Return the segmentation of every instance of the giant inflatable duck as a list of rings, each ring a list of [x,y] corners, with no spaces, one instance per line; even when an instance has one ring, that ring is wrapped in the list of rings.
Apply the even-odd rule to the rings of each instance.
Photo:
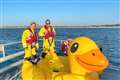
[[[27,61],[25,61],[23,62],[22,73],[22,79],[25,80],[100,80],[99,78],[99,74],[97,74],[107,68],[109,63],[107,59],[100,50],[94,41],[87,37],[79,37],[74,39],[73,38],[73,43],[72,41],[68,49],[68,56],[60,56],[54,55],[54,57],[55,59],[52,59],[53,57],[50,57],[50,55],[46,55],[45,58],[41,59],[38,64],[34,65]],[[53,52],[52,52],[52,54],[57,54]],[[50,53],[49,51],[48,53]]]

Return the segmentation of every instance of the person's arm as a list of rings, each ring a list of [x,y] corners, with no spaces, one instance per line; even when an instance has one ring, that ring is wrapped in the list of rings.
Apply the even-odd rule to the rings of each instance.
[[[35,47],[38,49],[40,47],[38,42],[36,42]]]
[[[29,31],[25,30],[22,35],[22,41],[21,39],[23,48],[27,48],[28,46],[26,42],[27,34],[28,36],[28,32]]]
[[[53,26],[53,31],[56,36],[56,32]]]
[[[45,31],[44,27],[40,27],[42,28],[40,29],[38,34],[42,39],[45,35]]]

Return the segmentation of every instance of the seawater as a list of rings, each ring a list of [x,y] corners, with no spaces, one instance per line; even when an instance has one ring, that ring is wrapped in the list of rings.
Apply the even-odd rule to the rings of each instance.
[[[103,52],[109,60],[110,61],[110,65],[116,66],[114,67],[118,69],[116,70],[120,70],[120,36],[119,38],[120,34],[120,28],[55,28],[56,32],[56,40],[60,40],[71,39],[75,38],[79,36],[85,36],[89,37],[95,41],[96,41],[97,45],[103,49]],[[20,28],[13,28],[11,29],[0,29],[0,44],[3,44],[12,42],[21,41],[21,36],[24,29]],[[22,47],[19,43],[19,47],[18,45],[11,47],[12,46],[6,47],[6,53],[8,53],[10,55],[9,53],[11,53],[11,54],[15,52],[15,48],[16,49],[22,50]],[[106,71],[106,73],[110,73],[111,71],[116,72],[116,76],[119,72],[120,71],[115,71],[110,69]],[[107,78],[106,77],[106,76],[103,77],[107,80],[111,80],[109,79],[106,79],[109,78],[109,76],[107,76]],[[61,53],[58,53],[58,55],[61,55]],[[39,30],[40,29],[37,29],[37,33]],[[56,45],[59,46],[61,45]],[[118,80],[120,79],[115,79]],[[42,46],[41,44],[40,46]],[[9,61],[8,63],[10,63]]]

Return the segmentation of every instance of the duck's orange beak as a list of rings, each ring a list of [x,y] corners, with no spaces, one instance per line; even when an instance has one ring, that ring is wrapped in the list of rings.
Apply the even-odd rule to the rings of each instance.
[[[90,70],[91,71],[101,71],[108,67],[109,62],[108,61],[107,59],[99,49],[96,49],[92,50],[88,52],[81,55],[76,55],[75,58],[78,63],[86,69]]]

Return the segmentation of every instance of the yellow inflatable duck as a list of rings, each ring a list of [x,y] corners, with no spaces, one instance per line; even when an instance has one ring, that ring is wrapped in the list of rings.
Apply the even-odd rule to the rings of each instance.
[[[99,79],[99,75],[98,73],[102,71],[107,68],[107,67],[109,63],[107,59],[100,50],[94,41],[87,37],[77,37],[79,38],[75,38],[71,43],[68,49],[68,56],[55,56],[59,58],[56,60],[59,60],[57,64],[53,62],[49,61],[51,60],[49,56],[51,55],[46,55],[46,57],[40,60],[38,64],[34,65],[26,61],[24,61],[22,69],[22,79],[25,80],[101,80]],[[61,63],[65,66],[60,66],[61,64]],[[57,71],[53,70],[56,69]],[[52,53],[55,54],[57,53]]]

